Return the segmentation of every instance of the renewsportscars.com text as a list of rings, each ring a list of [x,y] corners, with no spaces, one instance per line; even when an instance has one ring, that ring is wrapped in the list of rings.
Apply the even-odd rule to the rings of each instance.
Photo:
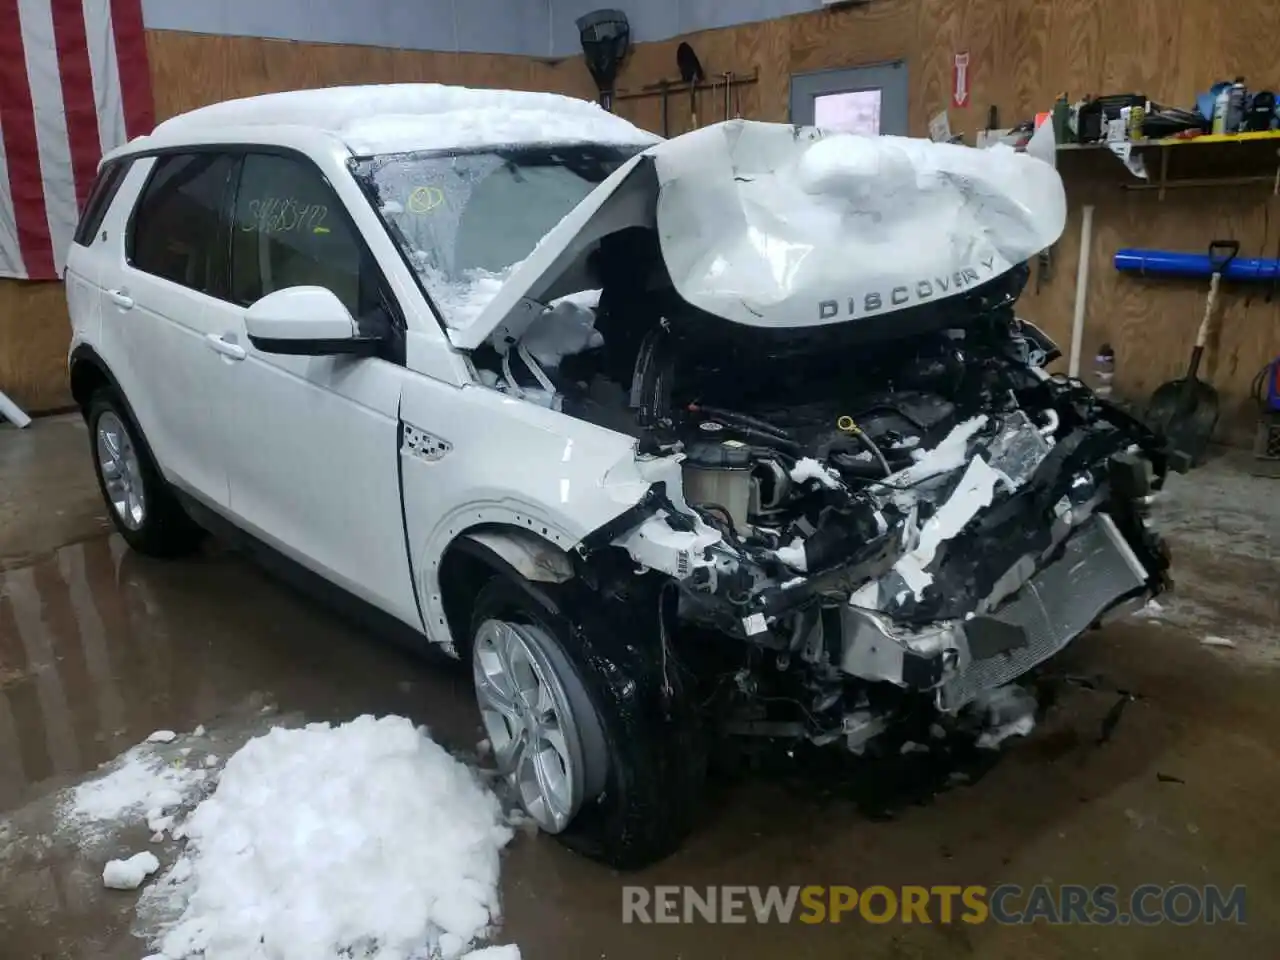
[[[1058,924],[1126,925],[1246,923],[1246,888],[1173,884],[1145,884],[1123,891],[1115,885],[1037,885],[1026,888],[1008,883],[992,887],[948,885],[887,887],[818,886],[765,887],[753,886],[688,887],[674,886],[623,886],[623,923],[793,923],[819,924],[848,922],[883,923]]]

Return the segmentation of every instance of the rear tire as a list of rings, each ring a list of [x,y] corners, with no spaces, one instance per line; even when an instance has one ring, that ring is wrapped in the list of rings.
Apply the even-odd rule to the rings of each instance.
[[[143,554],[160,557],[186,556],[198,549],[204,533],[184,511],[158,469],[143,436],[117,392],[112,387],[101,387],[91,396],[85,412],[95,472],[107,510],[117,530],[132,549]]]
[[[575,852],[618,869],[639,869],[673,854],[690,832],[700,810],[706,758],[700,718],[680,679],[678,667],[669,663],[664,684],[657,616],[657,599],[603,600],[578,579],[564,584],[535,584],[498,574],[482,588],[473,607],[470,636],[473,661],[483,640],[482,631],[496,621],[521,628],[523,637],[550,648],[543,651],[573,709],[578,753],[582,766],[576,790],[580,801],[569,823],[553,835]]]

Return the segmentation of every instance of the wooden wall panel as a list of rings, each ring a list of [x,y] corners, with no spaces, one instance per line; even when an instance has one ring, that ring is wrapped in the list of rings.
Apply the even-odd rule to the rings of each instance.
[[[538,90],[554,89],[560,81],[552,64],[529,58],[504,55],[394,50],[372,47],[297,42],[243,37],[224,37],[152,31],[148,35],[148,46],[158,118],[162,119],[195,107],[227,99],[293,89],[342,84],[393,82],[443,82],[485,87]]]
[[[42,411],[61,408],[71,400],[66,385],[66,360],[70,334],[70,326],[62,283],[0,280],[0,389],[28,411]]]
[[[631,92],[664,78],[677,79],[675,52],[680,38],[691,41],[709,75],[759,71],[759,83],[741,88],[740,107],[748,119],[788,120],[790,77],[798,73],[906,59],[910,82],[909,126],[924,135],[930,117],[949,106],[953,54],[970,51],[971,105],[949,113],[953,129],[972,137],[995,104],[1005,125],[1049,108],[1058,93],[1142,92],[1161,101],[1185,105],[1212,81],[1239,73],[1257,85],[1280,85],[1273,48],[1280,31],[1280,5],[1273,0],[1243,0],[1228,10],[1195,0],[876,0],[863,7],[818,12],[639,45],[624,66],[617,86]],[[1067,230],[1056,250],[1057,276],[1037,293],[1034,280],[1018,308],[1065,343],[1070,335],[1082,203],[1097,205],[1084,353],[1087,363],[1098,345],[1109,341],[1117,350],[1117,388],[1136,398],[1182,369],[1203,303],[1204,284],[1137,279],[1116,274],[1110,262],[1116,248],[1137,245],[1198,252],[1213,238],[1238,238],[1249,255],[1276,255],[1280,210],[1259,188],[1173,191],[1162,202],[1154,193],[1120,191],[1124,171],[1109,156],[1063,157],[1070,210]],[[299,87],[358,82],[431,81],[548,90],[594,99],[596,90],[579,56],[552,62],[517,57],[423,52],[155,32],[147,37],[160,118],[216,100]],[[0,280],[0,387],[36,407],[59,400],[67,324],[59,285],[20,285]],[[1280,296],[1226,286],[1219,338],[1209,351],[1207,371],[1224,393],[1225,436],[1244,438],[1251,416],[1246,395],[1255,370],[1268,356],[1280,353]],[[616,101],[618,113],[653,131],[661,125],[657,96]],[[668,100],[671,133],[690,129],[688,93],[676,93]],[[706,90],[697,96],[701,124],[723,117],[723,96]]]

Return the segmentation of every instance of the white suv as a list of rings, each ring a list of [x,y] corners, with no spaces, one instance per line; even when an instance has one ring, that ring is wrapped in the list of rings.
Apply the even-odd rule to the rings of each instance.
[[[105,158],[68,258],[72,389],[88,420],[100,484],[118,530],[135,550],[171,556],[194,550],[205,527],[224,530],[472,665],[480,711],[505,780],[533,820],[583,853],[622,867],[642,865],[671,852],[692,824],[712,733],[894,752],[920,711],[957,733],[1010,718],[1007,686],[1102,618],[1164,589],[1167,558],[1142,515],[1165,470],[1160,440],[1078,383],[1043,371],[1058,351],[1013,312],[1029,256],[1057,240],[1066,211],[1058,175],[1035,156],[733,120],[663,142],[589,103],[543,94],[404,85],[301,91],[215,105],[170,120]]]

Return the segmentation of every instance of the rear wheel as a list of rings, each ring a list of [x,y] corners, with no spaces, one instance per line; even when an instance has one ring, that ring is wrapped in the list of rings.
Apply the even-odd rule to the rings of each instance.
[[[650,606],[603,600],[578,580],[559,585],[533,584],[500,574],[487,583],[475,601],[471,623],[471,658],[479,709],[502,775],[525,811],[542,829],[581,854],[622,870],[643,867],[674,852],[689,832],[699,811],[705,763],[700,720],[673,667],[663,672],[655,598],[651,630],[642,612]]]
[[[86,412],[96,476],[109,513],[117,530],[132,548],[143,554],[168,557],[188,554],[198,548],[204,533],[186,514],[158,470],[136,426],[118,395],[110,387],[102,387],[91,396]]]

